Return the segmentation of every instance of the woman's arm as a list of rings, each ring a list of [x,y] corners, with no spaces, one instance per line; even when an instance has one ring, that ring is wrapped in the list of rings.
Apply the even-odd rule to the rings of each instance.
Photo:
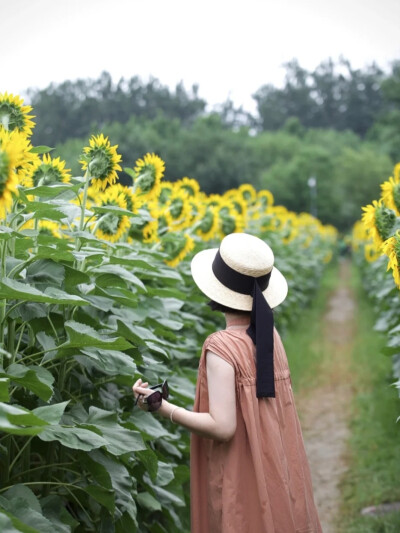
[[[158,411],[164,418],[169,418],[173,410],[173,421],[185,427],[191,431],[203,437],[224,441],[230,440],[233,436],[236,430],[236,406],[235,377],[234,368],[219,356],[207,350],[206,359],[209,402],[209,413],[200,413],[189,411],[183,408],[178,408],[173,404],[165,400],[162,401],[162,405]],[[148,388],[148,384],[138,380],[133,387],[134,393],[146,396],[152,393]]]

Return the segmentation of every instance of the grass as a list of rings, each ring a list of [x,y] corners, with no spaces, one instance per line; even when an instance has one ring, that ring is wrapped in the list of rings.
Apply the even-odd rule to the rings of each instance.
[[[390,385],[393,381],[391,372],[392,360],[380,353],[384,340],[382,336],[373,330],[375,319],[373,309],[362,288],[357,270],[353,267],[350,284],[357,302],[350,380],[353,392],[350,424],[351,436],[348,443],[348,469],[341,483],[342,504],[337,521],[337,533],[400,533],[400,512],[375,517],[359,515],[364,507],[400,500],[400,422],[396,425],[396,420],[400,413],[400,401],[396,389]],[[321,287],[311,307],[305,311],[283,340],[288,357],[295,391],[312,392],[312,388],[321,384],[323,363],[330,353],[330,347],[325,344],[322,318],[326,312],[327,299],[338,284],[338,266],[334,265],[327,269],[321,281]]]
[[[338,268],[338,264],[333,264],[326,269],[321,280],[320,288],[311,306],[302,313],[294,327],[292,326],[283,339],[283,341],[288,358],[294,391],[310,389],[318,385],[319,374],[317,370],[327,353],[322,332],[321,323],[321,318],[324,314],[326,310],[326,304],[330,294],[337,285]]]
[[[371,306],[361,287],[357,272],[353,268],[352,285],[358,301],[357,327],[352,360],[354,395],[353,399],[351,423],[351,437],[349,443],[348,470],[341,484],[343,502],[338,531],[345,533],[398,533],[400,529],[400,513],[392,513],[378,517],[365,517],[359,515],[362,508],[387,502],[400,501],[400,424],[396,424],[396,420],[400,413],[400,403],[396,389],[392,387],[391,360],[380,353],[384,339],[373,330],[375,319]]]

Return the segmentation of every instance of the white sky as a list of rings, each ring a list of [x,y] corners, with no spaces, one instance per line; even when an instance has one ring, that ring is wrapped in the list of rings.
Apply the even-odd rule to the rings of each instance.
[[[49,83],[84,77],[96,78],[104,70],[110,72],[115,81],[137,75],[146,80],[152,75],[171,87],[182,80],[188,89],[194,82],[200,85],[200,95],[211,104],[221,103],[229,97],[249,111],[254,109],[251,96],[262,84],[282,85],[284,74],[282,64],[296,57],[302,66],[310,70],[329,57],[337,60],[341,54],[349,60],[354,68],[361,68],[375,60],[381,68],[388,68],[390,60],[400,59],[400,0],[201,0],[0,0],[0,90],[23,95],[27,87],[45,88]]]

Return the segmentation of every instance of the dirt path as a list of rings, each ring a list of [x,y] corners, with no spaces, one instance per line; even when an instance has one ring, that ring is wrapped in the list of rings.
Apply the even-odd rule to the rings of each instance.
[[[318,371],[320,375],[319,386],[309,391],[303,397],[301,391],[296,400],[303,430],[304,439],[312,473],[315,499],[319,512],[323,533],[340,533],[334,526],[340,504],[339,482],[346,469],[346,442],[349,435],[348,422],[350,413],[349,408],[351,397],[350,373],[349,369],[355,318],[355,302],[349,286],[350,266],[348,260],[340,263],[338,288],[334,291],[329,300],[326,314],[321,321],[323,350],[326,355]]]

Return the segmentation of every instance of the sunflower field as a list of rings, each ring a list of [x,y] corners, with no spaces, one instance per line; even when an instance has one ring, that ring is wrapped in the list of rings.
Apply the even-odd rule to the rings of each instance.
[[[361,269],[364,285],[374,304],[378,318],[374,329],[385,334],[387,341],[384,350],[385,354],[393,357],[393,369],[396,380],[394,384],[400,392],[400,229],[400,163],[396,163],[392,174],[381,186],[381,197],[364,208],[363,218],[354,224],[352,238],[352,246],[357,262]]]
[[[193,404],[199,352],[206,336],[223,325],[220,317],[209,309],[190,277],[190,256],[204,247],[216,246],[225,234],[244,231],[258,235],[270,244],[276,253],[276,264],[289,281],[289,296],[276,313],[281,330],[296,318],[315,292],[323,267],[330,261],[335,250],[336,230],[306,213],[296,214],[276,205],[270,191],[256,191],[247,183],[222,195],[204,195],[197,181],[186,176],[172,183],[163,180],[165,165],[159,156],[148,153],[123,171],[132,178],[132,186],[121,185],[118,178],[123,164],[115,146],[101,134],[92,136],[81,152],[82,176],[72,177],[65,162],[50,155],[51,148],[32,145],[30,139],[34,125],[31,107],[25,105],[20,97],[6,93],[0,94],[0,519],[1,532],[51,533],[84,532],[108,533],[189,531],[188,469],[189,435],[186,430],[135,408],[131,387],[139,375],[154,383],[168,379],[173,401],[188,408]]]

